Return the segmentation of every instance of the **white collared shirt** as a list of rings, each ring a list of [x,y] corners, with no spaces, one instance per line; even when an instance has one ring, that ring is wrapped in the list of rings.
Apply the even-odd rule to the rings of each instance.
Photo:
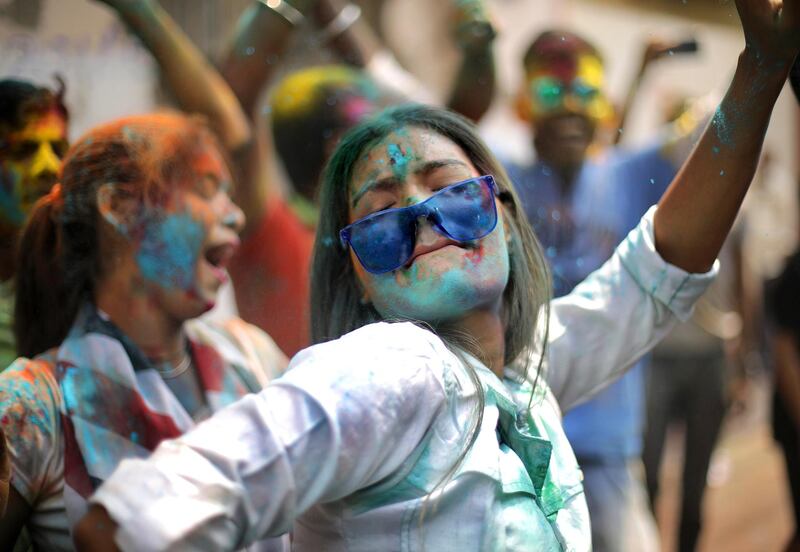
[[[694,276],[664,262],[655,251],[651,210],[609,261],[569,295],[552,302],[545,378],[538,381],[531,409],[527,410],[532,384],[510,375],[501,381],[475,358],[447,347],[437,335],[409,323],[378,323],[361,328],[337,340],[306,349],[295,356],[287,373],[256,395],[246,397],[178,439],[163,443],[149,460],[125,460],[91,500],[104,506],[118,523],[117,541],[123,550],[231,550],[259,538],[292,530],[296,550],[356,551],[391,550],[589,550],[591,546],[588,515],[577,462],[561,427],[561,410],[586,399],[612,381],[662,337],[676,320],[690,317],[692,306],[713,278],[713,273]],[[467,445],[479,406],[472,370],[486,398],[475,442],[451,474]]]

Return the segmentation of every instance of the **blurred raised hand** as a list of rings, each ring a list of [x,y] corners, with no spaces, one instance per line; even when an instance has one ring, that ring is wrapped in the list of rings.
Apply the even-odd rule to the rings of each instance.
[[[736,4],[740,17],[745,37],[746,49],[754,55],[756,59],[763,63],[773,61],[779,63],[792,62],[800,49],[800,0],[736,0]]]
[[[454,24],[453,31],[455,39],[461,48],[468,51],[489,47],[496,36],[496,29],[484,0],[455,0],[454,7]]]

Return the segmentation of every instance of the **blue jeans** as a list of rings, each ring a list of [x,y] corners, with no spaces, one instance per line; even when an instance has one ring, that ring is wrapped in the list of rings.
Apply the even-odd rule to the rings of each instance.
[[[591,521],[593,552],[653,552],[659,550],[659,540],[655,522],[647,504],[642,478],[642,468],[639,460],[597,461],[583,461],[579,458],[584,477],[583,483]]]

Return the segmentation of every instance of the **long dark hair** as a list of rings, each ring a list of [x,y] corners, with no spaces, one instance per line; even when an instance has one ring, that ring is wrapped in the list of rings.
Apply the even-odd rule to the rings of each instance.
[[[143,210],[152,205],[161,205],[179,182],[186,182],[191,175],[190,160],[204,147],[218,143],[200,121],[178,114],[163,113],[124,118],[91,130],[71,147],[64,160],[60,181],[49,194],[36,203],[22,232],[17,257],[14,331],[19,356],[32,357],[60,344],[66,336],[81,304],[92,299],[97,280],[113,257],[113,251],[101,251],[99,235],[99,214],[97,210],[97,191],[102,184],[113,184],[115,192],[139,199]]]

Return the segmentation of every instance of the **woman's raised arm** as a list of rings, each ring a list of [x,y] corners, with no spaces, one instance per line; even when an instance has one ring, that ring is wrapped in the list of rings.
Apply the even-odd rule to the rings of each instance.
[[[736,4],[742,21],[746,44],[740,56],[731,85],[695,149],[674,180],[659,203],[654,225],[656,248],[664,260],[689,272],[706,272],[712,265],[733,223],[753,177],[772,110],[800,47],[800,0],[737,0]]]
[[[183,110],[190,113],[196,113],[207,117],[210,125],[228,150],[234,151],[250,140],[250,127],[247,119],[231,89],[218,73],[180,28],[155,0],[97,0],[115,10],[121,19],[142,42],[154,57],[166,79],[173,94]]]

